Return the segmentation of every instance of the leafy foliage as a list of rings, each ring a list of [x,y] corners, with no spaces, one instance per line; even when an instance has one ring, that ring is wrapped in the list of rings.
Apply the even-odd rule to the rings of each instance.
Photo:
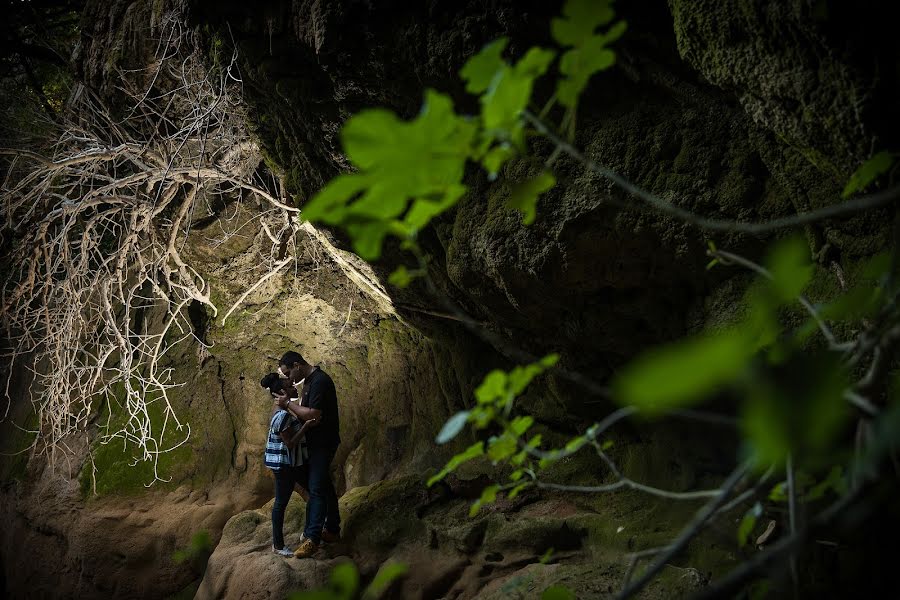
[[[194,567],[197,571],[202,572],[205,568],[206,564],[213,549],[213,544],[208,531],[204,530],[200,530],[192,536],[189,547],[175,551],[172,556],[172,560],[177,564],[187,563]]]
[[[405,575],[409,568],[404,563],[390,562],[382,566],[369,585],[359,594],[360,576],[354,562],[343,562],[333,568],[329,576],[329,583],[325,588],[294,593],[289,596],[289,600],[352,600],[359,597],[363,600],[377,600],[395,580]]]
[[[526,151],[526,125],[522,115],[531,102],[536,81],[546,74],[557,57],[557,51],[537,47],[531,48],[513,64],[502,57],[509,40],[503,37],[487,45],[459,70],[468,92],[479,95],[480,114],[471,116],[458,115],[449,96],[427,89],[420,115],[406,122],[387,109],[367,109],[350,118],[340,132],[345,155],[357,170],[334,178],[303,207],[304,219],[344,228],[350,237],[355,251],[368,261],[380,258],[386,236],[395,236],[414,249],[417,233],[435,218],[454,207],[469,189],[462,181],[467,164],[478,164],[492,181],[507,162]],[[565,77],[559,83],[566,106],[572,107],[591,75],[612,66],[615,54],[608,46],[625,32],[623,21],[598,35],[594,30],[614,17],[610,1],[598,5],[582,0],[569,0],[564,7],[564,18],[553,24],[554,37],[568,49],[558,67]],[[555,186],[554,174],[545,171],[514,186],[507,205],[521,212],[525,225],[535,221],[537,198]],[[403,288],[425,271],[400,268],[391,273],[390,283]]]
[[[621,20],[604,33],[596,33],[597,28],[609,24],[615,16],[611,0],[596,1],[592,0],[577,0],[567,2],[563,10],[563,17],[554,19],[551,24],[551,31],[555,40],[563,46],[572,48],[563,54],[560,63],[560,72],[566,76],[557,83],[557,97],[561,104],[572,110],[576,108],[579,96],[591,77],[598,72],[610,68],[615,62],[615,53],[607,46],[622,36],[626,30],[626,23]]]
[[[895,163],[898,155],[893,153],[882,151],[874,155],[862,164],[853,174],[848,181],[842,193],[842,197],[846,198],[864,190],[870,185],[879,177],[890,170]]]
[[[740,265],[759,275],[746,294],[746,315],[725,328],[703,332],[646,352],[613,376],[612,398],[627,410],[652,418],[690,409],[712,397],[727,394],[739,404],[739,426],[745,445],[758,469],[800,465],[794,474],[802,501],[810,502],[847,491],[841,453],[832,451],[848,421],[847,393],[854,392],[850,362],[828,330],[825,320],[859,321],[884,313],[889,266],[885,256],[874,259],[868,277],[830,303],[815,307],[803,296],[815,272],[806,241],[793,236],[774,245],[762,266],[709,245],[710,267]],[[525,115],[532,103],[537,80],[558,71],[554,95],[546,101],[540,119],[558,102],[564,110],[560,126],[572,140],[579,97],[593,76],[616,63],[612,44],[626,32],[626,22],[616,22],[612,0],[567,0],[562,16],[552,21],[551,32],[560,49],[530,48],[515,62],[503,57],[510,41],[503,37],[487,45],[459,70],[467,92],[479,96],[480,113],[472,116],[457,115],[449,97],[429,89],[420,115],[407,123],[386,109],[365,111],[350,119],[341,132],[346,154],[358,171],[335,178],[303,209],[305,218],[343,227],[364,259],[378,258],[385,237],[395,236],[420,259],[419,269],[396,268],[389,281],[401,288],[428,271],[414,240],[419,231],[465,196],[464,172],[476,165],[493,182],[506,164],[528,151],[526,140],[537,133],[527,129]],[[483,457],[507,468],[509,480],[487,486],[469,509],[472,516],[504,495],[511,500],[530,487],[540,485],[542,472],[557,461],[589,448],[599,453],[622,484],[632,484],[605,454],[613,442],[602,437],[607,427],[597,422],[559,447],[545,448],[533,417],[516,410],[516,402],[534,379],[555,366],[560,358],[553,353],[532,364],[488,372],[475,391],[475,405],[450,417],[436,437],[438,445],[454,441],[468,425],[483,438],[451,458],[427,483],[431,487],[468,461]],[[556,185],[551,156],[542,172],[512,184],[506,207],[520,212],[525,226],[536,221],[538,199]],[[863,190],[892,168],[897,156],[883,151],[864,163],[846,184],[845,198]],[[738,545],[745,546],[764,509],[758,502],[742,518],[736,532]],[[810,315],[800,326],[786,324],[785,314],[801,305]],[[550,587],[541,597],[550,600],[575,597],[563,587]],[[818,329],[823,330],[827,345],[810,349],[808,339]],[[784,500],[784,483],[774,486],[769,501]],[[554,137],[558,151],[564,142]]]

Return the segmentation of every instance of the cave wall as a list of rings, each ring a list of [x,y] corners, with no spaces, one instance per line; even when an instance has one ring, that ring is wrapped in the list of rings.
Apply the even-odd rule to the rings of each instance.
[[[854,168],[876,151],[896,144],[897,132],[888,108],[897,97],[895,49],[865,33],[866,12],[800,0],[785,3],[713,2],[697,5],[674,1],[617,6],[630,31],[617,43],[618,65],[592,81],[581,104],[576,142],[591,158],[622,173],[640,186],[697,213],[720,218],[765,219],[834,203]],[[539,162],[515,161],[494,184],[481,175],[468,178],[470,191],[455,210],[422,236],[440,289],[479,321],[533,353],[560,350],[570,367],[590,370],[599,379],[650,344],[668,340],[721,318],[705,301],[737,274],[704,272],[706,240],[711,236],[720,245],[758,258],[771,237],[707,235],[677,220],[613,207],[608,201],[636,202],[563,157],[556,164],[559,184],[539,201],[538,221],[528,228],[502,205],[509,184],[539,169]],[[271,161],[283,169],[296,201],[302,205],[327,179],[348,166],[339,151],[337,132],[346,117],[367,106],[385,106],[408,118],[417,112],[424,88],[433,87],[452,94],[459,110],[473,109],[473,99],[464,93],[456,73],[467,57],[498,35],[510,36],[512,56],[535,44],[548,44],[548,22],[560,7],[536,2],[268,2],[251,10],[239,3],[191,1],[191,19],[214,39],[233,42],[239,51],[251,121]],[[851,270],[853,261],[884,246],[886,210],[847,221],[806,228],[811,247],[826,272],[834,263]],[[441,305],[421,287],[391,292],[400,303]],[[388,252],[382,273],[403,256]],[[538,141],[534,150],[545,157],[552,149]]]
[[[186,586],[196,574],[170,557],[199,528],[217,532],[236,511],[259,507],[272,491],[259,461],[269,408],[256,383],[286,348],[295,347],[334,376],[342,405],[342,444],[335,475],[344,490],[440,465],[452,448],[436,451],[431,440],[446,416],[465,406],[480,378],[490,367],[506,365],[504,345],[492,349],[458,324],[403,307],[442,308],[422,287],[389,290],[399,315],[388,314],[361,294],[333,264],[316,256],[311,245],[298,270],[259,289],[224,326],[211,319],[203,324],[209,351],[191,345],[172,361],[189,385],[175,399],[193,425],[193,443],[164,464],[171,483],[145,490],[147,471],[121,469],[117,448],[92,446],[99,460],[98,499],[90,496],[82,462],[61,475],[32,464],[5,480],[1,506],[6,523],[0,560],[12,594],[34,586],[51,594],[164,596]],[[897,132],[885,112],[896,103],[896,51],[860,26],[863,19],[823,2],[704,2],[619,5],[630,31],[617,45],[618,66],[594,80],[583,99],[576,144],[590,156],[663,197],[708,216],[765,219],[834,202],[855,166],[877,149],[896,148]],[[464,60],[497,35],[510,35],[513,55],[535,44],[549,44],[548,23],[558,5],[510,0],[423,3],[304,0],[254,3],[190,1],[181,3],[88,2],[76,61],[82,79],[115,104],[114,68],[141,67],[149,51],[145,35],[173,5],[185,11],[189,25],[209,44],[237,44],[250,127],[261,141],[265,162],[284,177],[298,205],[346,166],[336,135],[343,120],[366,106],[388,106],[407,118],[415,114],[429,85],[451,93],[461,111],[474,108],[455,75]],[[600,380],[645,347],[727,319],[738,303],[746,276],[727,271],[705,273],[705,236],[679,221],[615,207],[604,200],[630,201],[619,191],[563,157],[557,163],[560,184],[539,202],[537,223],[527,228],[503,206],[508,184],[472,177],[462,203],[422,235],[433,277],[442,291],[507,343],[537,353],[560,351],[565,365]],[[834,263],[851,274],[856,261],[885,245],[887,211],[805,230],[820,266],[816,277],[824,294],[837,288]],[[629,469],[660,485],[679,477],[679,486],[719,472],[721,464],[690,465],[691,455],[655,460],[670,449],[664,431],[626,435],[620,445]],[[199,229],[188,252],[213,283],[219,306],[227,306],[250,284],[246,276],[261,238],[210,248]],[[609,408],[567,381],[551,378],[535,386],[526,401],[544,424],[570,431],[583,419]],[[717,245],[757,257],[770,239],[723,234]],[[23,548],[61,548],[60,569],[49,577]],[[503,177],[513,181],[534,171],[540,163],[524,160],[508,165]],[[391,250],[373,269],[383,276],[401,256]],[[534,151],[546,154],[551,149],[539,141]]]

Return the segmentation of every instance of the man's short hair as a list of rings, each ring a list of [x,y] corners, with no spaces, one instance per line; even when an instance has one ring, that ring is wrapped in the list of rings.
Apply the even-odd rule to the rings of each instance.
[[[300,354],[294,351],[287,351],[282,357],[279,364],[282,365],[290,366],[296,363],[299,363],[303,365],[309,364]]]

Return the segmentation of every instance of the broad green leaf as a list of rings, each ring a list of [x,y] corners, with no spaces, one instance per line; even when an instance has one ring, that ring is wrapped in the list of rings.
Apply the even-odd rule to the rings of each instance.
[[[482,429],[488,426],[493,420],[496,414],[496,410],[493,405],[480,405],[472,410],[472,415],[471,419],[477,428]]]
[[[379,258],[381,254],[382,243],[389,230],[389,224],[383,221],[366,221],[358,223],[351,223],[346,225],[346,229],[353,241],[353,247],[355,252],[362,258],[366,260],[373,261]]]
[[[470,415],[470,411],[460,411],[447,420],[435,440],[437,444],[444,444],[455,438],[464,427]]]
[[[519,416],[510,423],[510,431],[516,436],[520,437],[534,424],[534,418],[530,416]]]
[[[556,353],[552,353],[547,355],[540,359],[539,363],[543,368],[548,369],[554,367],[558,363],[560,356]]]
[[[480,403],[491,403],[495,401],[499,398],[505,396],[508,377],[506,373],[500,370],[493,370],[487,375],[479,386],[475,391],[476,400]]]
[[[748,600],[765,600],[771,597],[770,590],[771,592],[771,584],[769,580],[763,579],[755,582],[748,587],[748,593],[747,591]]]
[[[329,580],[331,586],[335,593],[336,600],[348,600],[355,595],[359,585],[359,574],[354,564],[350,562],[346,562],[337,565],[332,569]]]
[[[552,51],[533,47],[514,67],[504,66],[497,72],[490,86],[482,97],[482,117],[485,128],[494,134],[505,132],[505,139],[512,141],[521,134],[522,127],[519,117],[530,101],[534,80],[544,73],[555,55]]]
[[[487,453],[492,462],[496,464],[514,454],[517,449],[516,439],[508,433],[504,433],[503,435],[493,438],[489,441],[489,445]]]
[[[777,244],[768,257],[767,265],[772,277],[771,286],[778,300],[783,303],[796,300],[800,296],[812,277],[814,267],[810,264],[808,245],[802,237],[791,237]]]
[[[515,149],[509,142],[504,142],[493,147],[487,152],[482,160],[482,165],[487,172],[489,179],[494,180],[502,166],[517,153]]]
[[[514,397],[519,395],[527,387],[534,377],[543,372],[543,368],[537,363],[527,365],[514,367],[509,373],[508,380],[508,390],[510,393],[507,397]]]
[[[660,414],[672,409],[690,405],[736,378],[744,368],[752,351],[741,329],[732,329],[701,336],[654,349],[625,367],[614,380],[614,391],[619,402],[637,407],[647,414]]]
[[[330,224],[337,224],[343,221],[346,211],[346,204],[370,184],[369,179],[358,174],[343,174],[334,178],[307,203],[303,207],[301,213],[304,219],[313,222],[322,222]]]
[[[325,589],[297,592],[290,595],[288,600],[342,600],[341,597],[336,594],[334,590],[327,588]]]
[[[512,68],[504,67],[498,74],[493,84],[482,98],[482,117],[486,128],[498,132],[507,132],[507,136],[519,123],[519,115],[526,107],[530,98],[532,89],[532,82],[529,78],[516,75]]]
[[[554,585],[545,589],[541,596],[541,600],[576,600],[575,594],[567,588],[561,585]]]
[[[569,441],[565,446],[564,449],[567,453],[574,453],[581,449],[589,441],[583,436],[578,436]]]
[[[408,565],[398,562],[388,562],[381,567],[372,581],[367,587],[363,594],[363,600],[377,600],[387,589],[394,581],[408,572]]]
[[[481,51],[470,58],[459,72],[460,76],[467,82],[466,89],[469,93],[481,94],[489,87],[496,73],[504,67],[506,63],[502,58],[502,54],[508,43],[508,38],[501,37],[483,47]]]
[[[886,151],[881,151],[870,158],[861,165],[853,174],[848,181],[842,193],[842,197],[847,198],[856,193],[862,191],[872,183],[880,176],[885,173],[892,167],[896,160],[897,155]]]
[[[554,38],[561,46],[576,46],[581,44],[594,33],[597,27],[608,24],[615,16],[611,0],[567,0],[563,8],[563,17],[555,18],[551,21],[551,32]]]
[[[392,112],[386,109],[367,109],[353,116],[346,122],[341,131],[341,136],[344,149],[348,157],[356,166],[363,170],[370,169],[378,165],[384,158],[383,152],[388,148],[400,144],[409,133],[409,125],[403,122]]]
[[[457,203],[460,198],[466,193],[467,187],[461,184],[449,184],[443,197],[436,201],[425,198],[419,198],[415,200],[411,208],[403,220],[404,225],[406,225],[410,234],[414,233],[426,226],[434,217],[445,212]]]
[[[507,498],[511,500],[516,498],[521,492],[532,485],[532,483],[527,481],[519,484],[510,489],[507,494]]]
[[[483,442],[479,441],[469,447],[463,452],[452,457],[441,471],[432,477],[427,482],[427,487],[430,487],[448,475],[462,464],[468,461],[483,455],[484,453],[484,446]]]
[[[404,195],[404,191],[401,186],[398,186],[395,180],[374,183],[360,196],[358,200],[348,207],[344,219],[363,220],[384,220],[396,218],[404,212],[408,204],[408,197]]]
[[[492,503],[496,500],[497,493],[499,489],[499,485],[491,485],[483,490],[481,497],[470,506],[469,515],[470,517],[474,517],[480,511],[481,507],[487,504]]]
[[[403,288],[407,287],[414,277],[414,275],[403,264],[394,270],[389,276],[388,281],[391,284],[398,287]]]
[[[839,494],[844,494],[848,488],[843,476],[843,468],[839,465],[835,465],[830,471],[827,477],[810,489],[803,497],[806,502],[817,500],[825,496],[827,492],[832,490]]]
[[[510,479],[514,482],[518,481],[523,477],[524,473],[525,472],[521,469],[517,469],[510,474]]]
[[[848,406],[842,395],[849,384],[849,376],[834,355],[828,351],[808,351],[792,355],[790,359],[759,374],[746,387],[747,396],[741,422],[744,433],[755,453],[759,465],[781,465],[790,452],[800,464],[806,464],[813,468],[820,468],[819,462],[838,459],[827,455],[848,414]]]
[[[784,481],[782,481],[773,486],[768,495],[769,500],[777,502],[787,502],[787,483]]]
[[[554,51],[537,47],[532,47],[527,52],[516,64],[513,69],[516,76],[527,78],[533,80],[545,73],[552,62],[556,55]]]

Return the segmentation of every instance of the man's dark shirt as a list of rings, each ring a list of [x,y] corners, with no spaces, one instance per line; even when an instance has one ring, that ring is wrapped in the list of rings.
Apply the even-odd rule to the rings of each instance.
[[[329,447],[336,446],[340,443],[339,428],[339,418],[336,391],[333,381],[330,376],[317,367],[306,379],[303,388],[301,406],[321,410],[320,422],[317,426],[308,428],[305,435],[306,443],[311,447]]]

